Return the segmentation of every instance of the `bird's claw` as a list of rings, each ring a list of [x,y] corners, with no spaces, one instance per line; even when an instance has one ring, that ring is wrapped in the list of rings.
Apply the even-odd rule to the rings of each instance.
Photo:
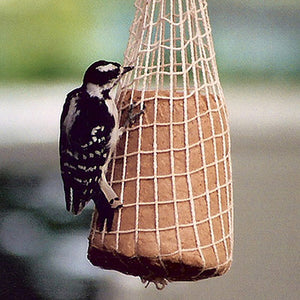
[[[145,113],[145,109],[146,107],[144,103],[142,109],[141,109],[136,113],[134,113],[134,108],[138,106],[134,104],[130,104],[128,112],[128,117],[124,125],[125,128],[132,126],[137,120],[141,115]]]
[[[106,202],[101,209],[100,213],[98,210],[97,228],[98,227],[99,229],[101,233],[104,229],[105,222],[106,220],[106,231],[109,232],[112,230],[113,219],[114,217],[114,213],[123,206],[120,202],[119,198],[117,198],[119,202],[118,204],[116,199],[112,199],[110,202],[114,201],[111,203]]]
[[[118,209],[122,207],[123,205],[122,201],[117,197],[118,198],[111,199],[109,203],[111,207],[111,208],[116,209]]]

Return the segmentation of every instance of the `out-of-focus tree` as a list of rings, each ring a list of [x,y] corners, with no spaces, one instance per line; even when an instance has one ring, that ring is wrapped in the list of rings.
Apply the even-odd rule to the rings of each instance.
[[[111,59],[120,60],[128,39],[128,30],[134,11],[133,4],[128,1],[122,4],[122,10],[118,9],[119,1],[66,0],[62,1],[56,0],[49,1],[45,0],[36,1],[32,0],[22,1],[11,0],[0,3],[0,34],[1,38],[0,53],[0,79],[15,80],[27,78],[37,80],[69,78],[76,72],[82,72],[86,65],[97,59],[107,57]],[[116,45],[112,46],[114,41],[118,41]]]

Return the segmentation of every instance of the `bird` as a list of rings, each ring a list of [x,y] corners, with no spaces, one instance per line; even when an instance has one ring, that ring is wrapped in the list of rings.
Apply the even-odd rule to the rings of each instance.
[[[116,88],[122,77],[127,73],[133,70],[134,66],[121,66],[119,63],[102,60],[98,60],[89,66],[84,75],[81,87],[75,89],[68,93],[63,108],[60,121],[60,133],[59,144],[60,166],[65,196],[66,209],[76,215],[80,213],[87,203],[92,199],[98,212],[97,225],[100,231],[104,231],[104,225],[106,220],[106,228],[107,232],[111,232],[114,212],[123,206],[122,202],[107,181],[106,174],[109,163],[116,148],[117,142],[127,126],[133,123],[143,113],[143,109],[134,115],[132,106],[130,106],[128,120],[124,126],[120,128],[119,119],[119,115],[115,100],[116,94]]]

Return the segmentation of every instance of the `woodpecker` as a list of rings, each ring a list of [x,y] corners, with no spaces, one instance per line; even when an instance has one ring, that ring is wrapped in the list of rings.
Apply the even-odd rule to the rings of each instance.
[[[90,200],[94,201],[99,217],[97,221],[97,225],[102,232],[104,229],[105,219],[106,221],[106,231],[111,231],[114,213],[118,209],[122,207],[122,203],[117,195],[108,183],[106,179],[106,172],[110,161],[119,139],[124,131],[124,127],[119,127],[119,118],[115,100],[115,90],[122,76],[134,68],[131,66],[123,67],[118,63],[101,60],[92,64],[85,73],[82,86],[70,92],[67,96],[63,109],[60,122],[60,141],[59,146],[61,173],[64,187],[66,206],[67,210],[76,215],[80,213],[84,207]],[[142,114],[142,110],[134,116],[130,108],[129,117],[129,124]]]

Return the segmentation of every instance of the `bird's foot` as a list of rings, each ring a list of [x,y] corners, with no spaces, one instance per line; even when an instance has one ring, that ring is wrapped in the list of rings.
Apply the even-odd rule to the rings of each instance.
[[[124,128],[126,128],[132,126],[137,120],[141,115],[145,113],[145,109],[146,107],[144,103],[143,106],[138,112],[134,112],[134,109],[139,105],[134,104],[130,104],[128,112],[128,117],[126,121],[125,120]]]
[[[118,198],[111,199],[109,203],[111,207],[111,208],[116,209],[118,209],[122,207],[123,206],[123,202],[117,197]]]
[[[123,206],[119,199],[117,198],[118,200],[113,199],[110,201],[114,201],[112,205],[106,201],[103,203],[101,209],[98,210],[98,214],[97,225],[101,233],[104,229],[105,222],[106,224],[106,231],[109,232],[112,230],[113,221],[115,212]]]

